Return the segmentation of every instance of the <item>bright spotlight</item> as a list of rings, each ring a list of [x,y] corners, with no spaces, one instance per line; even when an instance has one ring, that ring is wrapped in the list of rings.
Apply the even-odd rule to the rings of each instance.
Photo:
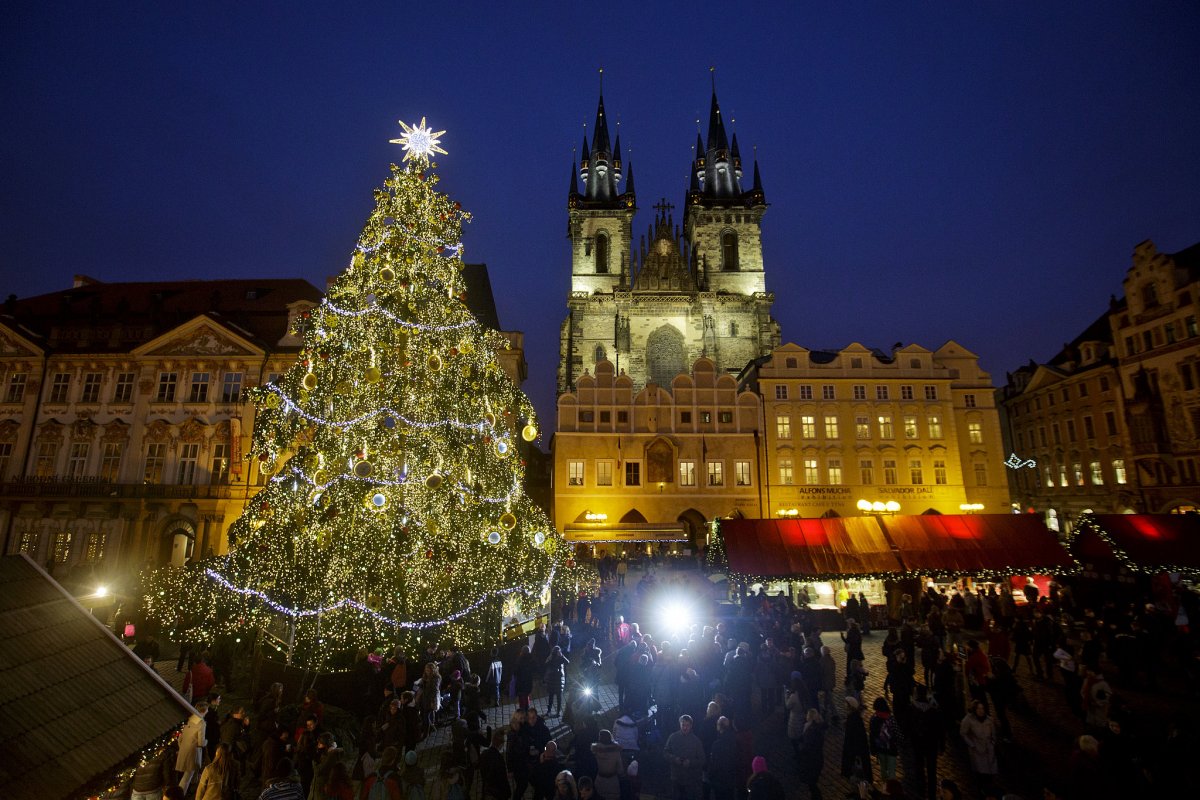
[[[108,594],[108,590],[107,586],[101,585],[96,588],[95,595],[97,597],[106,597]]]
[[[581,690],[584,697],[591,697],[593,693],[592,687],[585,687]]]
[[[660,620],[663,626],[666,637],[687,629],[692,623],[692,609],[684,603],[679,601],[672,601],[663,606],[660,616]]]

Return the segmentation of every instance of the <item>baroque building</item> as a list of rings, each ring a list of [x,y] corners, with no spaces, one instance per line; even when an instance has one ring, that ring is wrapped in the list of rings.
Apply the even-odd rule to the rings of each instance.
[[[750,188],[745,189],[742,162],[736,136],[728,138],[715,91],[712,96],[707,141],[698,140],[680,226],[675,220],[673,206],[664,200],[655,205],[655,216],[647,231],[634,241],[633,219],[637,210],[632,165],[623,166],[619,137],[612,145],[602,96],[599,101],[591,144],[584,138],[582,164],[572,165],[567,201],[571,264],[571,290],[561,331],[558,394],[574,391],[582,375],[595,374],[598,363],[611,362],[619,375],[628,375],[637,391],[652,383],[664,388],[700,358],[709,359],[719,372],[736,373],[747,361],[768,352],[779,343],[779,327],[770,314],[773,296],[766,290],[760,227],[767,206],[756,161]]]
[[[109,283],[78,275],[71,289],[20,300],[11,297],[0,310],[0,529],[4,553],[24,552],[62,578],[79,572],[119,578],[148,563],[181,565],[190,559],[225,551],[228,529],[267,478],[257,461],[247,460],[256,409],[244,399],[244,389],[273,379],[294,364],[307,311],[320,303],[323,294],[305,280],[289,279]],[[464,267],[469,306],[483,325],[499,327],[485,264]],[[522,333],[505,332],[511,347],[499,354],[502,367],[520,384],[526,374]]]
[[[1162,513],[1200,510],[1200,266],[1200,243],[1173,254],[1161,253],[1149,239],[1136,246],[1123,283],[1123,297],[1111,299],[1108,311],[1045,364],[1031,363],[1013,372],[998,396],[1005,413],[1005,435],[1011,449],[1032,466],[1016,470],[1011,477],[1014,496],[1027,509],[1045,515],[1050,525],[1066,531],[1081,511]]]

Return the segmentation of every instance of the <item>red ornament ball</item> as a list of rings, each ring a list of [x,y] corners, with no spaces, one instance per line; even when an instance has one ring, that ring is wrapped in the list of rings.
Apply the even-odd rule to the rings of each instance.
[[[432,549],[430,549],[425,552],[425,557],[428,559],[432,559],[434,555],[434,553]]]
[[[454,202],[454,206],[455,210],[461,210],[461,205],[458,201]]]
[[[261,462],[264,462],[268,460],[268,454],[264,453],[260,453],[258,456],[258,460]]]
[[[459,352],[457,348],[451,348],[449,352],[450,356],[457,356]]]
[[[576,564],[574,560],[572,559],[567,559],[565,563],[566,567],[569,568],[574,568]]]

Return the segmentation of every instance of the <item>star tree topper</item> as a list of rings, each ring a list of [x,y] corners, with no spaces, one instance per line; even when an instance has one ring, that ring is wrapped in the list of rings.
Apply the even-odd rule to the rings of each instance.
[[[405,151],[404,160],[417,159],[430,160],[433,153],[448,154],[445,150],[440,147],[440,138],[447,131],[431,131],[426,124],[426,118],[422,117],[420,123],[410,127],[402,120],[398,121],[404,133],[400,137],[389,142],[401,145]]]

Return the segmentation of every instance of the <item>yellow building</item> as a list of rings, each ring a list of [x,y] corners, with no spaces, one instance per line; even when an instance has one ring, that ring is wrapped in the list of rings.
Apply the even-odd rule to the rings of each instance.
[[[746,367],[740,381],[761,397],[763,418],[762,474],[766,515],[810,517],[860,515],[862,501],[898,514],[961,513],[966,510],[1005,514],[1010,508],[1000,427],[990,376],[979,368],[977,356],[951,340],[933,352],[912,344],[884,354],[855,343],[839,351],[813,351],[788,343]]]
[[[552,443],[555,524],[570,540],[594,544],[599,552],[634,552],[652,541],[667,544],[673,551],[704,545],[708,520],[730,515],[758,516],[762,510],[756,445],[760,415],[757,396],[740,389],[732,375],[718,373],[712,360],[696,359],[691,372],[677,376],[667,388],[651,382],[636,392],[633,381],[605,360],[596,365],[596,375],[580,375],[575,390],[558,398],[558,427]]]

